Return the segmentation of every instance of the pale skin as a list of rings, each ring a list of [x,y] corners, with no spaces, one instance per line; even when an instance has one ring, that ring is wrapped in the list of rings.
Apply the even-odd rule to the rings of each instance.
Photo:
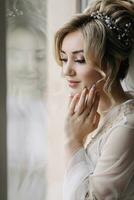
[[[27,96],[31,96],[31,94],[35,94],[35,90],[38,91],[38,86],[41,74],[42,74],[44,68],[45,56],[45,49],[44,42],[43,38],[38,35],[38,34],[28,30],[24,28],[17,27],[17,28],[11,31],[8,31],[7,36],[7,69],[8,82],[11,84],[8,84],[8,91],[12,94],[17,91],[18,92],[19,90],[19,95],[22,94],[22,95],[26,94]]]
[[[106,94],[103,90],[104,82],[106,81],[99,81],[102,77],[95,69],[96,66],[91,56],[90,62],[86,63],[84,56],[84,41],[82,33],[79,31],[75,31],[77,32],[70,33],[65,37],[62,43],[61,53],[62,69],[63,74],[67,81],[69,86],[71,89],[71,93],[69,102],[68,111],[65,124],[65,131],[67,139],[66,146],[65,150],[66,150],[68,160],[79,148],[83,147],[86,137],[93,132],[97,128],[101,117],[104,110],[110,109],[112,104],[111,100]],[[113,98],[115,102],[115,105],[117,105],[129,99],[129,98],[123,90],[121,86],[119,81],[116,81],[112,89],[113,94]]]

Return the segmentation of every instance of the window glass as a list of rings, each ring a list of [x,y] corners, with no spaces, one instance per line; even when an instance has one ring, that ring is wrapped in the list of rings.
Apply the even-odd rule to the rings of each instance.
[[[46,107],[44,96],[46,88],[46,76],[47,76],[46,59],[46,1],[14,0],[7,0],[6,14],[7,26],[6,42],[7,56],[7,142],[8,164],[8,200],[45,200],[47,192],[46,164],[47,156],[47,143],[46,128],[47,124]]]
[[[6,147],[6,66],[6,61],[5,37],[6,28],[5,25],[5,2],[6,1],[2,0],[0,2],[0,17],[1,21],[0,32],[0,184],[0,199],[3,200],[7,200],[7,170],[6,172],[7,166]]]
[[[68,94],[63,80],[61,77],[61,68],[58,67],[54,59],[52,47],[53,47],[53,40],[56,30],[61,26],[77,11],[78,1],[73,1],[59,0],[61,1],[50,0],[46,2],[46,0],[7,0],[6,16],[7,22],[6,46],[7,50],[7,134],[8,171],[8,200],[48,200],[55,199],[62,200],[62,186],[64,174],[64,169],[65,165],[64,160],[64,120],[68,99]],[[85,0],[79,0],[79,10],[83,11],[87,6],[89,1]]]
[[[83,10],[87,7],[90,0],[80,0],[80,11],[83,12]]]

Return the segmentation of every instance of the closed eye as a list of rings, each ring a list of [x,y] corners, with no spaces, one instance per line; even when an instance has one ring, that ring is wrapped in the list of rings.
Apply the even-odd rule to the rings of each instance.
[[[41,56],[36,56],[36,60],[39,61],[44,61],[46,57],[43,55],[39,55]]]
[[[79,59],[75,60],[76,63],[85,64],[86,63],[85,59]]]
[[[86,63],[85,59],[77,59],[73,61],[80,64],[85,64]],[[66,63],[68,60],[65,58],[60,58],[60,60],[61,62]]]

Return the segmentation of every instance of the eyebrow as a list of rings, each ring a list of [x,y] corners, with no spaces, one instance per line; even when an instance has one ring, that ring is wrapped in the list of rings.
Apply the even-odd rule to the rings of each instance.
[[[81,50],[73,51],[72,54],[74,54],[83,53],[84,51],[82,48]],[[61,49],[61,53],[66,54],[66,52],[62,50]]]

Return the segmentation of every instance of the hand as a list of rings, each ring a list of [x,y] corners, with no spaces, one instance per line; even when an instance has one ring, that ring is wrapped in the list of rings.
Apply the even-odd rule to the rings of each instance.
[[[81,95],[77,94],[72,98],[69,105],[69,109],[65,125],[65,131],[67,138],[68,144],[72,144],[70,145],[75,147],[74,148],[78,146],[83,146],[83,143],[88,134],[95,130],[98,126],[99,120],[100,120],[100,116],[97,112],[99,101],[100,97],[98,93],[96,93],[95,88],[95,84],[89,91],[85,88],[82,92]]]

